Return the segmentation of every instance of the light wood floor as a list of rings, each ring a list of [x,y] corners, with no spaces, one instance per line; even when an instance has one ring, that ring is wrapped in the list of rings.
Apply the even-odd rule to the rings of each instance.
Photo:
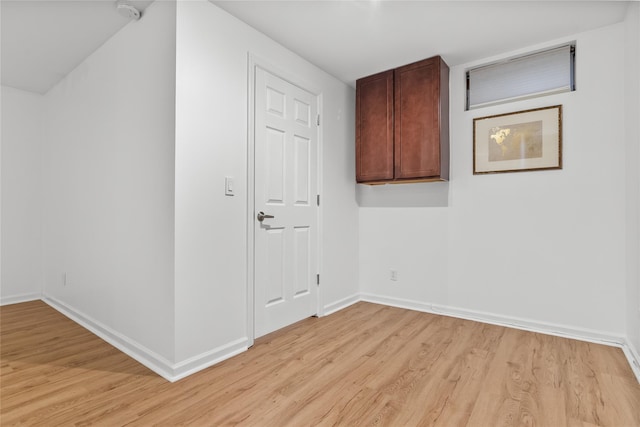
[[[363,425],[413,426],[418,425],[467,426],[640,426],[640,389],[620,349],[456,319],[360,302],[329,317],[308,319],[258,340],[249,351],[173,384],[169,383],[41,302],[34,302],[1,307],[0,425],[166,425],[218,426],[236,424],[252,426]]]

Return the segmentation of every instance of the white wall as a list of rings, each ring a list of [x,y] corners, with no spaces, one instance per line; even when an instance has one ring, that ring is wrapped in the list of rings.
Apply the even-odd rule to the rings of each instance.
[[[626,124],[625,128],[626,152],[627,191],[626,195],[627,201],[627,286],[626,306],[627,318],[627,335],[629,340],[635,348],[637,353],[640,349],[640,203],[640,85],[640,3],[634,2],[629,7],[625,21],[625,31],[626,47],[624,56],[625,60],[625,116]]]
[[[176,360],[180,361],[215,354],[247,343],[247,175],[248,53],[256,55],[323,92],[323,142],[322,220],[325,233],[322,238],[322,305],[329,306],[358,292],[357,263],[358,242],[357,229],[358,214],[354,194],[354,90],[293,54],[260,33],[208,2],[202,1],[178,2],[177,21],[176,147],[176,251],[175,255],[176,319]],[[233,176],[236,181],[236,196],[224,197],[224,176]]]
[[[39,298],[42,290],[42,240],[41,217],[42,184],[41,175],[42,119],[42,95],[2,86],[0,95],[2,112],[2,154],[1,177],[2,212],[1,261],[2,267],[0,285],[1,304]]]
[[[397,301],[402,299],[426,305],[435,304],[612,334],[623,336],[625,329],[625,217],[624,68],[624,24],[618,24],[547,44],[577,40],[577,91],[471,111],[464,111],[465,69],[500,57],[452,67],[450,76],[451,116],[451,179],[445,207],[417,208],[360,208],[360,283],[364,293]],[[472,171],[472,118],[557,104],[563,104],[563,170],[473,176]],[[389,281],[390,268],[399,270],[399,282]],[[529,50],[506,53],[503,57]]]
[[[638,274],[638,97],[638,4],[632,5],[626,22],[550,43],[578,40],[578,91],[469,112],[464,111],[464,70],[483,61],[451,67],[451,183],[435,186],[415,185],[422,200],[391,209],[411,196],[406,186],[389,186],[375,193],[359,187],[359,199],[365,207],[357,208],[354,165],[354,91],[207,1],[155,2],[140,21],[129,24],[42,98],[2,87],[2,297],[38,293],[44,280],[44,294],[179,367],[247,343],[247,164],[248,52],[270,62],[323,94],[321,306],[329,312],[352,300],[359,291],[392,301],[443,305],[618,335],[628,332],[637,349],[640,338]],[[564,108],[564,170],[555,171],[472,176],[472,121],[474,117],[562,103]],[[236,178],[236,196],[224,197],[224,176]],[[43,102],[44,139],[38,126],[28,126],[40,115]],[[399,282],[388,280],[390,268],[399,270]]]
[[[175,59],[175,2],[155,2],[145,12],[141,20],[127,25],[45,95],[44,186],[44,256],[45,294],[128,341],[171,362],[173,358],[174,316],[173,273],[174,215]],[[66,272],[66,287],[62,278]]]
[[[26,171],[31,181],[9,189],[43,186],[33,196],[38,205],[28,207],[29,215],[20,219],[41,226],[43,254],[30,250],[40,264],[32,269],[20,268],[18,272],[39,275],[46,300],[136,355],[146,357],[168,377],[181,376],[220,356],[224,358],[247,342],[247,114],[248,108],[247,61],[249,52],[300,78],[322,94],[323,138],[322,223],[323,227],[321,308],[332,310],[355,299],[358,293],[358,210],[354,194],[354,90],[206,1],[189,2],[155,2],[145,12],[141,21],[129,23],[43,97],[43,141],[28,152],[30,158],[6,171],[17,173],[28,160],[43,160]],[[236,196],[224,197],[223,188],[224,176],[236,177]],[[2,158],[15,163],[15,152]],[[3,165],[3,203],[5,199],[5,169]],[[11,212],[5,226],[11,225]]]

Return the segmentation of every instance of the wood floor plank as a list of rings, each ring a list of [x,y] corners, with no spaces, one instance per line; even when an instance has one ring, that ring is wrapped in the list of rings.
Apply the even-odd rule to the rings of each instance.
[[[368,425],[395,426],[622,426],[640,426],[640,388],[620,349],[458,319],[361,302],[325,318],[311,318],[258,339],[250,350],[177,382],[169,383],[40,301],[0,307],[0,425],[59,426],[241,425],[246,426],[345,426]]]

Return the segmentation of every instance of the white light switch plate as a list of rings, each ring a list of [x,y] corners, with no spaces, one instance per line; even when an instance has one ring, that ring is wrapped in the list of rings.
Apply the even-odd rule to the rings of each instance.
[[[229,196],[233,196],[235,193],[234,177],[225,177],[225,195]]]

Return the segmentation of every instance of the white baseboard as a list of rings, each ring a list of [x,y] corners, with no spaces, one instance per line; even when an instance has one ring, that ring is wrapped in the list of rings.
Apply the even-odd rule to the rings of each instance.
[[[207,368],[243,352],[247,351],[249,339],[244,337],[234,341],[186,360],[178,363],[173,366],[173,375],[170,381],[174,382]]]
[[[362,294],[362,301],[376,303],[430,313],[443,315],[507,327],[574,339],[602,344],[612,345],[620,347],[625,341],[624,337],[610,333],[555,324],[521,318],[499,315],[486,312],[464,309],[442,305],[423,303],[414,301],[368,294]]]
[[[448,316],[551,335],[612,346],[621,348],[627,359],[633,372],[640,383],[640,353],[625,337],[605,332],[567,326],[458,308],[366,293],[353,295],[325,306],[323,315],[329,315],[361,301]],[[2,299],[2,305],[11,304],[41,299],[55,309],[169,381],[173,382],[188,376],[247,350],[249,340],[244,337],[186,360],[175,364],[127,337],[96,321],[50,296],[35,294],[26,294]]]
[[[32,301],[40,300],[42,297],[41,293],[27,293],[29,294],[24,294],[9,296],[2,296],[0,299],[0,306],[2,306],[20,303]]]
[[[640,383],[640,354],[636,348],[634,347],[632,343],[626,340],[621,347],[639,383]]]
[[[165,358],[133,340],[115,331],[103,324],[50,296],[43,296],[42,300],[50,306],[85,328],[167,380],[173,382],[242,352],[247,349],[247,339],[243,338],[186,360],[175,364]]]
[[[118,349],[169,381],[173,381],[173,365],[169,360],[110,328],[73,308],[50,296],[45,295],[42,299],[46,303],[64,315],[90,331]]]
[[[342,299],[338,301],[325,305],[323,315],[326,316],[334,313],[350,306],[362,300],[361,299],[360,294],[355,294],[348,297]]]
[[[442,315],[518,329],[539,333],[573,339],[621,348],[627,359],[639,383],[640,383],[640,357],[637,351],[624,336],[611,333],[544,322],[521,318],[498,315],[490,313],[434,304],[425,303],[409,300],[383,296],[366,293],[362,293],[359,298],[362,301]]]

